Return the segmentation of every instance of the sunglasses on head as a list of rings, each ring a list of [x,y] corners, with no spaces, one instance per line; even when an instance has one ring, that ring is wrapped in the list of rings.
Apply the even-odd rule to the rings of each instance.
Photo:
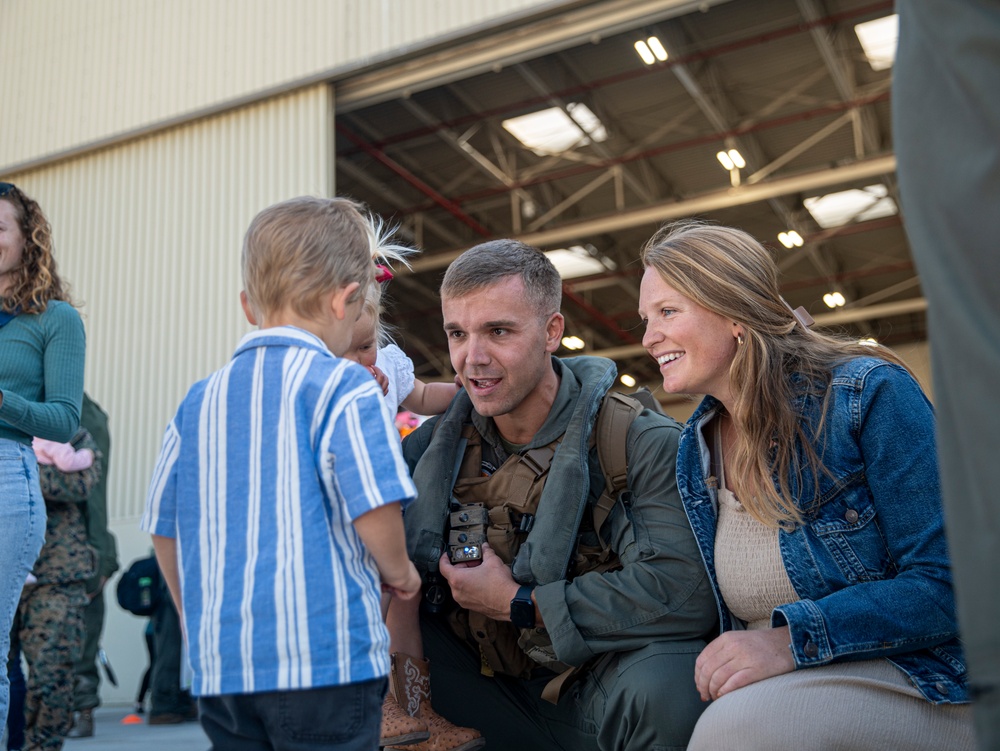
[[[12,197],[17,199],[15,203],[20,203],[23,211],[28,214],[28,205],[25,196],[15,184],[6,182],[0,182],[0,199],[7,198],[9,201]]]

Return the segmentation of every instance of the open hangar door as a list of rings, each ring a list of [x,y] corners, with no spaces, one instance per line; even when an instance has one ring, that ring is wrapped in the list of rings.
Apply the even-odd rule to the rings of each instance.
[[[663,222],[694,216],[746,229],[771,247],[782,270],[783,294],[793,307],[804,305],[821,324],[893,347],[926,341],[925,305],[900,219],[889,111],[895,23],[891,3],[842,0],[734,0],[702,4],[665,2],[629,20],[615,14],[623,3],[591,3],[577,11],[587,18],[559,44],[540,39],[536,53],[522,49],[531,29],[502,30],[337,86],[336,192],[358,198],[402,227],[402,236],[422,249],[412,272],[399,274],[390,287],[388,319],[422,379],[452,378],[437,291],[445,267],[461,250],[490,238],[515,237],[562,257],[576,269],[564,273],[564,306],[568,344],[559,354],[602,354],[664,401],[656,365],[642,350],[638,315],[639,249]]]

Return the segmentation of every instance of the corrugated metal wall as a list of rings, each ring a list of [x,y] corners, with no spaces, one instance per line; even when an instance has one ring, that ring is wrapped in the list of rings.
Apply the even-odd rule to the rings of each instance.
[[[190,384],[226,362],[240,336],[249,330],[239,303],[239,256],[243,234],[254,214],[269,204],[295,195],[332,195],[332,92],[326,84],[311,89],[27,174],[14,175],[12,180],[39,201],[53,225],[56,258],[62,276],[70,281],[75,299],[82,302],[88,340],[85,387],[109,411],[114,448],[109,493],[109,517],[119,521],[138,518],[163,430]]]
[[[19,164],[184,115],[334,70],[354,68],[504,17],[564,3],[529,0],[437,0],[432,3],[413,0],[207,0],[4,0],[0,5],[0,46],[6,69],[0,79],[0,166]]]

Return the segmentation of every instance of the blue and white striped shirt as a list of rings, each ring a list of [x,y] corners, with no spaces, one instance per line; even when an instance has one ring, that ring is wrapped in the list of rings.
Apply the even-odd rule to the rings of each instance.
[[[227,366],[192,387],[166,431],[151,483],[141,527],[151,533],[177,539],[183,605],[196,695],[262,692],[354,683],[388,675],[388,633],[380,617],[380,578],[373,559],[354,530],[353,520],[373,509],[392,502],[408,503],[417,494],[401,455],[399,439],[377,382],[358,364],[333,356],[317,336],[291,326],[248,333]]]

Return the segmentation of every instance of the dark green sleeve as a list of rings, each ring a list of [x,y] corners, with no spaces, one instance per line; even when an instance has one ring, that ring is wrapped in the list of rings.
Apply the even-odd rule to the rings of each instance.
[[[88,497],[86,512],[89,544],[99,553],[98,576],[109,577],[119,568],[116,540],[109,530],[107,520],[107,482],[110,463],[111,442],[108,427],[108,417],[101,407],[84,393],[80,424],[90,432],[103,457],[101,476]]]
[[[646,411],[633,422],[628,434],[628,485],[605,524],[612,546],[622,562],[622,569],[602,573],[588,572],[570,581],[555,582],[537,587],[534,595],[559,660],[577,666],[597,654],[638,649],[652,641],[700,639],[711,631],[716,621],[716,608],[708,577],[682,504],[676,481],[676,458],[680,429],[672,420]]]

